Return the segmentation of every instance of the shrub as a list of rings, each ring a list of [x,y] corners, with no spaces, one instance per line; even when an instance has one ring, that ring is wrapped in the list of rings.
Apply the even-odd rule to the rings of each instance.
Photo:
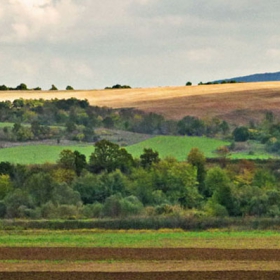
[[[238,142],[243,142],[248,140],[250,135],[249,130],[247,127],[241,126],[236,128],[235,128],[233,132],[233,136],[235,141]]]
[[[82,210],[82,215],[86,218],[101,218],[102,216],[103,208],[104,208],[103,204],[96,202],[97,203],[85,205]]]

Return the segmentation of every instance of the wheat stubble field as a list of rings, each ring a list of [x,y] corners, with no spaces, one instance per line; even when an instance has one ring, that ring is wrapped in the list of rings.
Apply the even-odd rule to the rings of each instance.
[[[13,100],[18,98],[31,99],[44,98],[42,99],[67,98],[74,97],[80,99],[87,99],[91,105],[112,107],[115,108],[135,108],[143,110],[147,112],[153,112],[161,114],[168,118],[175,119],[179,119],[187,115],[195,116],[205,118],[219,117],[231,122],[240,123],[247,122],[252,119],[259,120],[265,111],[269,110],[274,112],[276,116],[280,116],[280,82],[264,82],[260,83],[248,83],[209,85],[185,87],[173,87],[145,88],[110,90],[89,90],[67,91],[44,91],[40,92],[34,91],[21,91],[1,92],[0,97],[0,101],[9,100]]]

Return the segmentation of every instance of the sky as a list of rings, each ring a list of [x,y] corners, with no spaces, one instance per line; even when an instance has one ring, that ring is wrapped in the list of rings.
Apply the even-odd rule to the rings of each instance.
[[[280,71],[280,0],[238,0],[232,1],[216,0],[65,0],[0,0],[0,85],[15,86],[25,82],[29,88],[38,86],[48,90],[53,83],[58,89],[65,89],[68,84],[77,89],[99,89],[117,84],[122,84],[137,87],[180,86],[191,80],[192,84],[258,73]]]

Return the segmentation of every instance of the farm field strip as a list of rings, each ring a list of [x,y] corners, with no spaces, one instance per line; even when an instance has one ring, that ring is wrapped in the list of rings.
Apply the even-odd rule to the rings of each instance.
[[[241,249],[280,249],[280,233],[276,231],[214,231],[192,232],[187,232],[180,230],[161,230],[157,231],[149,230],[121,230],[117,231],[111,230],[71,230],[67,231],[35,230],[23,230],[21,231],[0,231],[0,247],[80,247],[97,248],[101,247],[118,248],[200,248]]]
[[[191,261],[187,262],[183,261],[182,262],[169,260],[164,262],[125,262],[120,263],[116,262],[111,263],[87,262],[66,262],[62,263],[48,262],[20,262],[10,263],[0,262],[0,271],[11,272],[19,271],[24,272],[52,271],[61,272],[103,272],[148,272],[193,271],[267,271],[280,271],[280,262],[269,262],[265,261],[261,262],[243,261],[239,262],[235,261]]]
[[[156,231],[148,230],[135,231],[78,230],[64,231],[32,230],[18,231],[0,231],[0,279],[41,280],[81,279],[110,280],[144,280],[149,279],[158,280],[171,279],[175,280],[188,279],[255,279],[253,280],[280,279],[280,233],[276,231],[249,231],[245,232],[229,231],[184,232],[180,230],[163,230]]]
[[[205,248],[0,248],[0,263],[10,261],[10,263],[17,261],[45,261],[47,260],[60,263],[66,261],[70,262],[77,261],[85,261],[89,262],[93,261],[116,262],[127,262],[132,261],[141,262],[145,261],[158,262],[173,260],[172,261],[240,261],[249,261],[260,262],[265,261],[276,262],[280,262],[280,249],[227,249]]]

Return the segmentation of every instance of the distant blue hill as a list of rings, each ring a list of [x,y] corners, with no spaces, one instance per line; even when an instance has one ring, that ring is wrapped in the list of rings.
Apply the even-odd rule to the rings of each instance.
[[[280,81],[280,72],[276,72],[274,73],[267,73],[255,74],[246,76],[236,77],[228,79],[218,80],[214,82],[217,82],[227,81],[246,82],[261,82],[276,81]]]

